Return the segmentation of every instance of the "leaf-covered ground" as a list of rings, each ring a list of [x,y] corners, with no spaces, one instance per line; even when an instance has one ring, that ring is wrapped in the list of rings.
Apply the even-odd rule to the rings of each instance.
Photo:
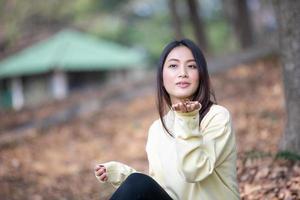
[[[142,82],[131,87],[122,88],[122,95],[110,95],[111,99],[106,98],[106,103],[96,112],[92,114],[86,113],[65,123],[46,128],[35,128],[27,129],[26,132],[31,132],[30,137],[24,138],[23,141],[0,149],[0,197],[4,200],[28,199],[33,200],[76,199],[107,199],[113,190],[110,186],[100,185],[94,177],[93,168],[96,163],[112,160],[117,160],[125,163],[141,171],[147,172],[147,161],[144,149],[148,129],[153,120],[157,118],[155,107],[154,88],[154,81]],[[238,151],[238,176],[241,198],[246,200],[277,199],[289,200],[294,199],[300,199],[300,162],[280,159],[275,159],[278,144],[284,129],[285,116],[281,69],[277,60],[273,58],[269,58],[251,64],[240,66],[212,76],[212,82],[217,97],[218,103],[228,108],[232,114],[237,137]],[[83,95],[76,95],[67,101],[60,104],[49,104],[34,110],[26,110],[19,113],[1,113],[0,128],[2,135],[17,123],[21,123],[30,117],[38,119],[43,116],[54,113],[79,99],[88,103],[90,98],[102,98],[108,93],[114,94],[121,91],[113,87],[100,89],[97,94],[90,92]]]

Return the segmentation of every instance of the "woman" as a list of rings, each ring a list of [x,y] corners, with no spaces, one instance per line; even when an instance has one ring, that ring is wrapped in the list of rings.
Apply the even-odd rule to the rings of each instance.
[[[149,176],[137,172],[130,167],[118,162],[110,162],[98,165],[95,169],[95,176],[102,182],[108,182],[118,188],[110,199],[160,199],[193,200],[199,199],[208,200],[224,200],[239,199],[239,194],[236,177],[236,146],[230,114],[226,108],[216,104],[211,87],[205,59],[199,47],[189,40],[185,39],[180,41],[173,41],[166,46],[161,56],[157,73],[157,102],[160,119],[157,120],[150,126],[146,148],[149,164]]]

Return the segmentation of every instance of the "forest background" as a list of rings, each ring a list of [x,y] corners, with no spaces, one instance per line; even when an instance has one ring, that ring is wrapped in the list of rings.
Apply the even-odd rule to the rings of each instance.
[[[289,5],[284,7],[280,1],[260,0],[189,0],[185,1],[173,0],[76,0],[70,1],[66,0],[36,1],[0,0],[0,59],[4,59],[39,41],[46,39],[61,30],[70,29],[79,31],[141,51],[148,56],[144,64],[148,67],[139,79],[125,78],[121,84],[108,82],[95,88],[85,88],[74,92],[64,100],[49,102],[31,107],[26,107],[18,111],[1,109],[0,114],[0,199],[107,199],[114,189],[108,185],[100,185],[94,177],[93,168],[96,163],[112,160],[119,160],[147,174],[147,160],[144,148],[149,126],[157,117],[155,110],[155,70],[159,55],[166,43],[176,38],[187,37],[197,42],[204,51],[207,58],[218,103],[228,108],[232,113],[238,145],[238,180],[242,199],[300,199],[300,164],[297,149],[298,143],[288,152],[289,146],[279,141],[288,141],[283,136],[286,131],[289,113],[288,99],[296,100],[289,96],[287,83],[292,84],[285,75],[285,60],[281,41],[283,37],[289,38],[295,45],[299,42],[299,33],[288,35],[287,28],[281,24],[281,13],[294,13],[294,28],[299,24],[299,15],[292,11],[299,9],[299,2],[290,0],[286,1]],[[101,106],[94,109],[87,108],[85,112],[56,124],[38,124],[43,120],[62,111],[97,101]],[[299,64],[293,72],[299,77]],[[36,125],[23,128],[29,121]],[[288,53],[292,54],[293,48],[288,48]]]

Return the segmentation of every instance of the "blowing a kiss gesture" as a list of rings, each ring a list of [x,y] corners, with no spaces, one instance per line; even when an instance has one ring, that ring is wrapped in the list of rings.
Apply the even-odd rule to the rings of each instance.
[[[194,101],[184,100],[184,101],[177,103],[176,103],[172,105],[172,109],[175,111],[184,113],[191,112],[192,112],[198,109],[200,110],[201,109],[201,105],[198,101]]]

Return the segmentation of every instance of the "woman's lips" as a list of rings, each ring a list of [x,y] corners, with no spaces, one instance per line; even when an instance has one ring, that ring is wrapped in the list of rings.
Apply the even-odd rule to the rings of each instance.
[[[181,88],[186,88],[191,84],[187,82],[179,82],[175,84],[177,85],[177,86]]]

